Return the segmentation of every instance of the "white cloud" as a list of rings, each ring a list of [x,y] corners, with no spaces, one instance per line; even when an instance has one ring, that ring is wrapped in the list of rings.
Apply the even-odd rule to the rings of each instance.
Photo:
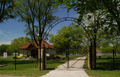
[[[0,34],[6,37],[9,37],[5,34],[4,34],[0,29]]]
[[[11,32],[3,30],[0,30],[1,31],[7,33],[11,33]]]
[[[0,41],[0,45],[5,44],[11,44],[11,41]]]

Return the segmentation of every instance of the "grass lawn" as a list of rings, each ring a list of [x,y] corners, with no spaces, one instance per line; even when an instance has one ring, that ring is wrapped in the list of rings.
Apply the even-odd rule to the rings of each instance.
[[[17,59],[16,71],[15,68],[15,61],[12,56],[8,56],[8,58],[3,58],[1,55],[0,57],[0,65],[8,65],[4,67],[0,67],[0,74],[5,75],[20,76],[29,76],[27,77],[31,76],[35,76],[36,77],[41,76],[46,74],[51,70],[57,68],[57,65],[58,67],[61,63],[62,64],[66,62],[66,60],[57,60],[59,61],[55,60],[47,60],[47,65],[46,66],[47,70],[41,70],[43,71],[38,70],[38,61],[36,61],[36,69],[35,66],[35,60],[23,60]],[[72,59],[75,58],[80,57],[80,55],[74,55],[72,56],[71,54],[70,58]]]
[[[17,59],[16,71],[15,68],[15,60],[11,58],[13,57],[9,56],[7,57],[9,58],[3,58],[1,55],[0,58],[0,65],[8,65],[4,67],[0,67],[0,74],[10,75],[19,76],[37,76],[35,77],[40,76],[41,76],[47,73],[52,69],[54,69],[59,65],[64,63],[65,62],[67,61],[61,60],[57,61],[53,60],[48,60],[47,63],[47,70],[43,70],[43,71],[38,70],[38,61],[36,61],[36,69],[35,66],[35,60],[23,60]]]
[[[105,55],[101,56],[101,59],[97,58],[97,62],[96,60],[97,64],[97,70],[86,70],[86,72],[89,76],[94,77],[120,77],[120,55],[117,54],[115,57],[116,59],[115,60],[115,64],[114,69],[116,70],[113,70],[113,62],[112,55],[107,55]],[[87,64],[88,60],[86,59],[85,61],[84,68],[88,69],[87,68]],[[111,58],[108,59],[108,56],[110,57],[111,56]]]

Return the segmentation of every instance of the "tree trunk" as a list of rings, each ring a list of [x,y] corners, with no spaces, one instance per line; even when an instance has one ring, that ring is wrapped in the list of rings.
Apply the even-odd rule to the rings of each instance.
[[[92,55],[92,70],[96,70],[96,36],[97,30],[98,29],[94,28],[94,32],[95,34],[94,35],[93,42]]]
[[[115,50],[115,57],[117,53],[116,52]]]
[[[45,44],[43,46],[43,70],[47,69],[46,68],[46,55]]]
[[[114,64],[115,66],[114,57],[114,49],[113,52],[113,71],[114,69]]]
[[[41,53],[41,46],[38,46],[38,66],[40,71],[41,69],[41,55],[40,57]]]
[[[91,40],[91,44],[88,54],[88,69],[91,70],[96,70],[96,35],[94,35],[95,37],[93,41],[93,43]]]
[[[92,49],[92,70],[96,70],[96,39],[94,39],[94,45]]]

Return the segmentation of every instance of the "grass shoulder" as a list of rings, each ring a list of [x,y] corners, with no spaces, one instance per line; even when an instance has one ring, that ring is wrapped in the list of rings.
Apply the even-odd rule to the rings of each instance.
[[[120,63],[120,56],[118,53],[115,57],[115,64],[114,69],[116,70],[113,70],[113,62],[112,55],[105,55],[101,56],[100,60],[97,56],[96,65],[97,63],[97,70],[90,70],[86,69],[88,68],[87,63],[88,65],[88,61],[87,58],[86,58],[84,66],[83,67],[87,70],[85,70],[87,74],[91,77],[120,77],[120,73],[119,75],[120,71],[120,65],[119,67]],[[109,58],[110,57],[112,58]]]
[[[56,68],[58,68],[56,67],[66,62],[66,60],[47,60],[46,68],[48,69],[44,70],[40,71],[42,70],[38,70],[38,60],[25,60],[17,59],[17,60],[16,64],[17,62],[16,69],[15,71],[15,59],[13,59],[13,56],[8,56],[8,58],[3,58],[1,55],[0,58],[0,65],[8,65],[4,67],[0,67],[0,74],[3,75],[18,76],[27,76],[25,77],[29,76],[27,77],[31,76],[38,77],[46,74],[52,70]],[[79,55],[70,55],[70,58],[73,59],[81,56]],[[64,57],[66,56],[61,56]]]

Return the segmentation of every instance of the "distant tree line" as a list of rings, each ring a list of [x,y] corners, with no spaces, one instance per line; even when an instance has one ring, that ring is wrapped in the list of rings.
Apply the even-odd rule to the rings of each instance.
[[[12,41],[10,45],[6,45],[4,44],[0,45],[0,55],[3,55],[4,52],[6,52],[11,55],[12,54],[16,51],[15,50],[19,53],[19,47],[29,42],[30,42],[30,38],[26,37],[18,37],[20,38],[16,38],[13,40]]]

